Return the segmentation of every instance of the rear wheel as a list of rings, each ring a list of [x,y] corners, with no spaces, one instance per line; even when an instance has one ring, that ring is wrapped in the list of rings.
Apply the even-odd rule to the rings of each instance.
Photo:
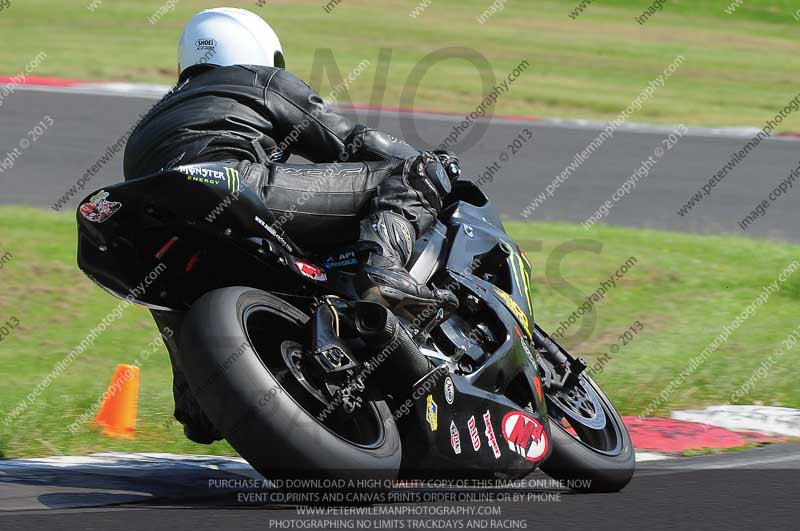
[[[545,395],[551,421],[552,455],[541,467],[543,471],[553,478],[567,481],[567,485],[574,490],[585,492],[614,492],[622,489],[631,481],[635,468],[635,453],[628,430],[614,407],[596,383],[587,375],[581,375],[565,388]]]
[[[394,478],[400,465],[401,449],[400,438],[389,409],[379,397],[367,394],[362,406],[349,413],[341,406],[331,407],[317,374],[311,371],[303,351],[310,343],[308,316],[280,298],[252,288],[234,287],[213,291],[200,298],[187,314],[181,333],[182,352],[192,353],[190,359],[180,359],[187,379],[203,410],[231,445],[255,468],[267,477],[348,477]]]

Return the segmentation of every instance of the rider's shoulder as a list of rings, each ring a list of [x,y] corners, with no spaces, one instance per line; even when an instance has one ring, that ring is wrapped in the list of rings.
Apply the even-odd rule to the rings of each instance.
[[[276,68],[271,73],[266,86],[271,90],[284,93],[289,92],[296,93],[300,92],[313,91],[309,85],[299,77],[287,70]]]

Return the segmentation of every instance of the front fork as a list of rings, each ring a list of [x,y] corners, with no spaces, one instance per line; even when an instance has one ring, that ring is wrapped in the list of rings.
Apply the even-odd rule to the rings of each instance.
[[[573,357],[567,353],[542,329],[538,325],[534,324],[533,336],[535,349],[539,355],[539,359],[543,374],[542,383],[544,389],[549,392],[555,392],[576,383],[580,375],[588,366],[584,359],[580,357]]]

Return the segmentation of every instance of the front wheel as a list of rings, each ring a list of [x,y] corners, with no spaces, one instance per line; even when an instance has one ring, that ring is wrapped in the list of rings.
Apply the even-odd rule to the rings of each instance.
[[[635,470],[635,453],[629,433],[617,411],[596,383],[587,375],[581,375],[570,386],[545,395],[551,421],[552,455],[540,468],[552,478],[566,481],[568,487],[581,492],[616,492],[625,487],[630,481]]]
[[[181,363],[190,386],[205,413],[230,444],[262,475],[273,478],[309,477],[344,478],[362,477],[392,479],[396,476],[401,460],[400,436],[386,403],[375,397],[368,398],[356,411],[345,412],[342,407],[326,407],[323,383],[311,377],[303,351],[310,344],[309,317],[286,301],[262,291],[244,287],[230,287],[211,292],[198,299],[186,316],[181,332]]]

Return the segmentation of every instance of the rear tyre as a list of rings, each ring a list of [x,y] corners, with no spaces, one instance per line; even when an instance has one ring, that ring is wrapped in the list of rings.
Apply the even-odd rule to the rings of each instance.
[[[309,380],[303,377],[302,356],[297,353],[310,342],[307,324],[310,318],[295,307],[279,298],[259,290],[243,287],[231,287],[210,292],[199,299],[188,312],[181,331],[181,351],[192,355],[180,360],[189,384],[205,413],[234,448],[264,476],[274,478],[321,477],[394,479],[401,463],[401,442],[393,418],[385,402],[375,397],[367,397],[362,407],[348,415],[339,407],[325,409],[323,393],[315,392]]]

